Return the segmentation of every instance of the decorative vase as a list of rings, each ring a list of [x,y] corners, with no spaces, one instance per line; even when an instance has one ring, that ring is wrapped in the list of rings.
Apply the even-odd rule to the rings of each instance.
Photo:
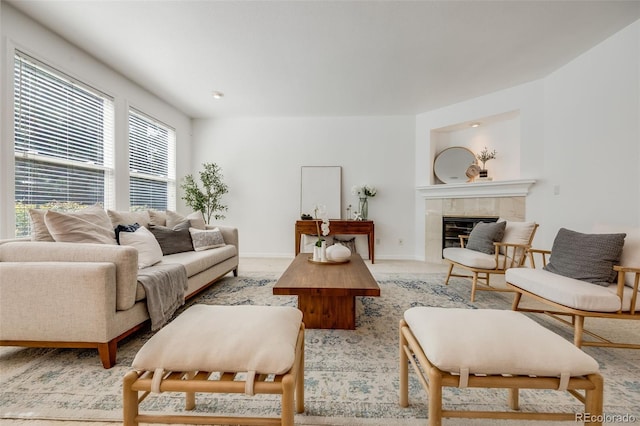
[[[315,245],[313,247],[313,261],[320,261],[320,249],[322,248]]]
[[[327,260],[326,249],[327,251],[326,243],[327,242],[323,240],[321,243],[320,252],[320,261],[322,262],[326,262]]]
[[[481,169],[479,172],[479,177],[484,178],[488,177],[488,170],[486,169]]]
[[[359,211],[361,220],[367,220],[368,216],[368,197],[364,197],[359,199]]]
[[[341,262],[345,261],[351,257],[351,251],[347,247],[339,243],[335,243],[326,249],[326,256],[329,261],[337,262]]]

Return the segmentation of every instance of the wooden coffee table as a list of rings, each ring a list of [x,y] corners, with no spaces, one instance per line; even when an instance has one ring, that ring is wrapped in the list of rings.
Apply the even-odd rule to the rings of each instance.
[[[318,264],[308,261],[312,254],[300,252],[278,281],[273,288],[273,295],[298,295],[298,307],[303,313],[303,321],[306,328],[339,329],[355,329],[355,296],[380,296],[380,288],[359,254],[352,254],[349,262],[338,264]]]

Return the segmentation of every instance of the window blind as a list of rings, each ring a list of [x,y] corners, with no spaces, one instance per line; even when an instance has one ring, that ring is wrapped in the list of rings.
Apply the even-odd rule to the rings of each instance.
[[[14,59],[14,129],[16,228],[16,236],[22,236],[30,234],[28,209],[37,208],[75,209],[101,202],[106,208],[114,205],[114,171],[113,156],[114,134],[113,128],[114,106],[111,98],[95,89],[17,50]]]
[[[170,127],[134,109],[129,110],[129,161],[130,183],[130,209],[135,211],[149,209],[164,210],[168,209],[175,210],[176,200],[175,143],[175,131]]]

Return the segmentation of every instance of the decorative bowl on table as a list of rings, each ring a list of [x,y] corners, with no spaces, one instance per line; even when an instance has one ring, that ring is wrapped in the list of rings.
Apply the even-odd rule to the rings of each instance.
[[[326,248],[326,254],[327,260],[334,262],[343,262],[347,260],[351,257],[351,251],[345,246],[339,243],[336,243]]]

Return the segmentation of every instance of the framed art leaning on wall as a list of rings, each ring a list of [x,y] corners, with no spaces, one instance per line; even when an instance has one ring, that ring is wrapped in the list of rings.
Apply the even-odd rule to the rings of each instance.
[[[325,205],[328,217],[329,218],[337,219],[341,217],[341,166],[301,166],[301,181],[300,214],[308,214],[315,218],[314,211],[317,205]]]

